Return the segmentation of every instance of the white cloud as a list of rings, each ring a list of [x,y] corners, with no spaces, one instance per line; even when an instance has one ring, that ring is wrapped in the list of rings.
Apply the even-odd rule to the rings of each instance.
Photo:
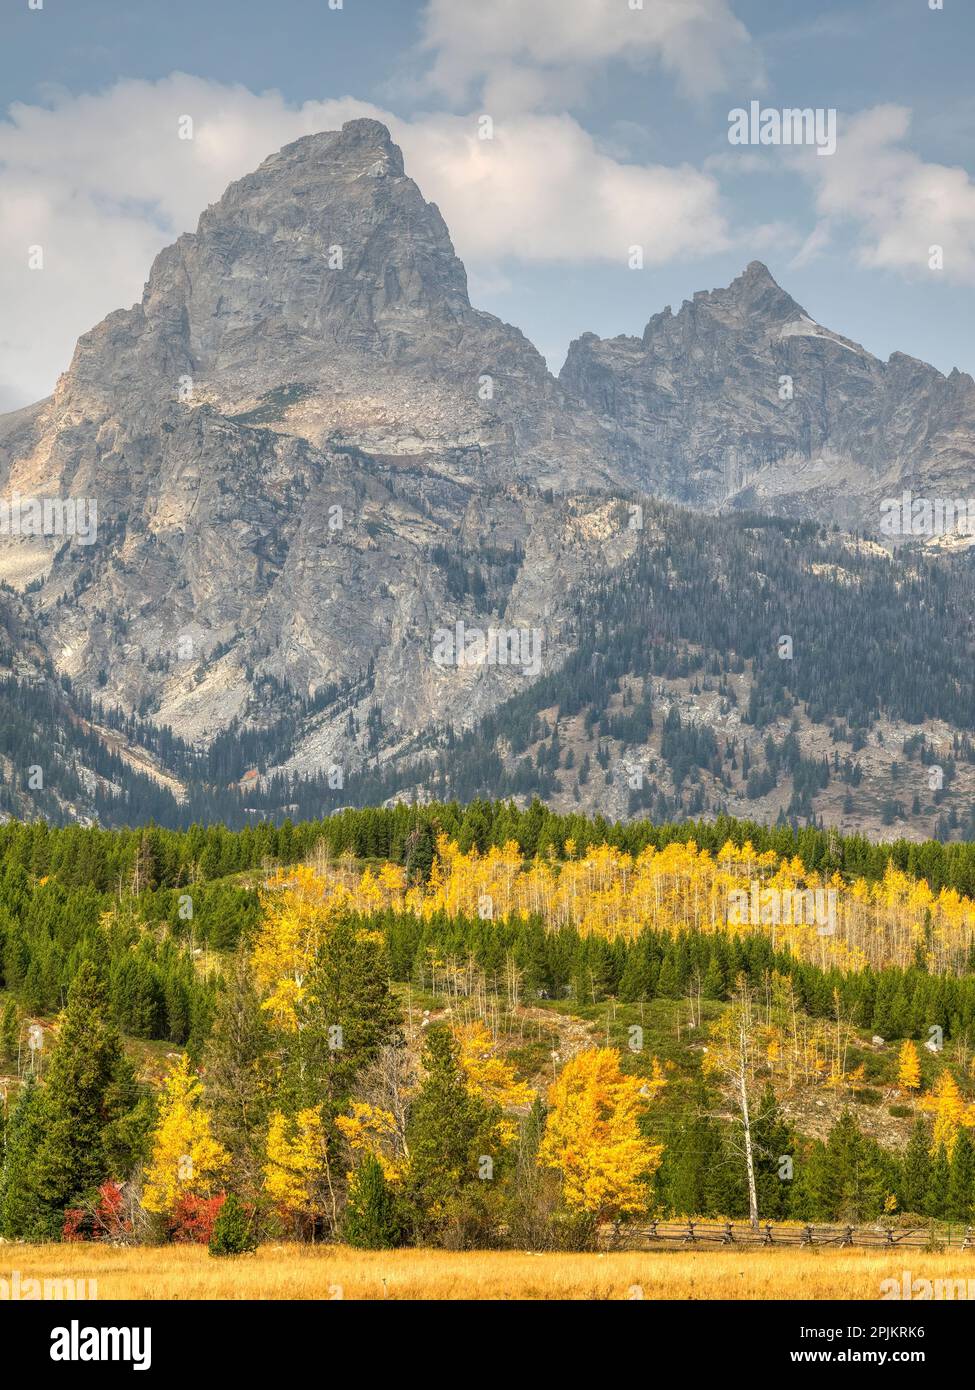
[[[743,24],[734,16],[726,0],[429,0],[425,13],[424,47],[436,54],[429,77],[432,87],[461,102],[473,93],[483,94],[486,111],[508,112],[545,101],[563,104],[573,96],[581,96],[589,76],[616,60],[644,70],[656,64],[675,74],[684,90],[698,97],[726,88],[734,79],[760,83],[762,67]]]
[[[881,104],[840,122],[836,153],[828,158],[809,158],[809,150],[795,156],[796,164],[813,183],[822,230],[811,237],[806,256],[819,250],[829,228],[842,223],[852,224],[858,237],[858,262],[866,267],[928,274],[929,247],[944,247],[944,275],[964,283],[975,283],[975,185],[965,169],[925,161],[903,143],[909,132],[912,113],[905,107]]]
[[[498,123],[493,140],[479,140],[473,120],[439,116],[407,126],[394,122],[417,182],[442,209],[461,255],[475,262],[507,257],[541,262],[595,260],[625,263],[630,245],[642,244],[646,263],[654,265],[685,254],[701,254],[725,248],[728,240],[716,181],[687,165],[672,167],[622,164],[599,149],[589,134],[569,116],[526,116]]]
[[[194,229],[200,212],[227,187],[288,141],[365,114],[386,121],[424,195],[441,207],[459,252],[477,276],[489,280],[508,258],[537,262],[625,261],[629,245],[643,244],[646,264],[722,249],[728,241],[717,180],[693,168],[621,163],[602,151],[584,129],[568,115],[522,115],[498,122],[493,140],[479,140],[475,118],[433,114],[406,121],[352,98],[289,107],[280,96],[176,74],[159,82],[125,81],[98,95],[55,96],[49,106],[14,105],[0,128],[0,172],[5,196],[0,204],[0,399],[8,408],[46,394],[68,362],[76,338],[113,310],[138,300],[153,256],[182,232]],[[194,118],[194,140],[178,139],[178,121],[184,114]],[[43,247],[44,270],[28,270],[28,249]]]

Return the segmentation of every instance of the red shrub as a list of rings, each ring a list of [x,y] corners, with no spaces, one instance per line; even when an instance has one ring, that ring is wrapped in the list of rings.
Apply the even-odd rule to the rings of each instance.
[[[81,1208],[70,1208],[65,1211],[65,1217],[62,1232],[62,1240],[66,1242],[80,1242],[89,1238],[83,1227],[88,1214]]]
[[[98,1189],[98,1199],[86,1201],[82,1206],[66,1209],[61,1238],[67,1242],[95,1240],[113,1244],[125,1243],[132,1232],[132,1222],[126,1215],[126,1200],[124,1190],[118,1183],[107,1181]]]
[[[181,1198],[170,1215],[168,1226],[170,1239],[176,1243],[186,1243],[209,1244],[217,1216],[226,1199],[226,1193],[209,1198],[200,1197],[188,1194]]]
[[[94,1214],[93,1228],[96,1238],[115,1244],[123,1242],[132,1233],[132,1221],[126,1215],[126,1201],[124,1191],[118,1183],[109,1180],[99,1188],[99,1201]]]

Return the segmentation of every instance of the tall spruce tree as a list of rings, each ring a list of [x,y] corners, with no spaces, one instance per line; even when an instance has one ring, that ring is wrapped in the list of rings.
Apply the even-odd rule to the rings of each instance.
[[[35,1155],[43,1133],[42,1096],[36,1080],[31,1075],[21,1087],[8,1116],[4,1137],[3,1160],[0,1170],[0,1234],[9,1239],[40,1239],[46,1235],[45,1210],[37,1192],[35,1176]]]
[[[427,1036],[422,1059],[425,1077],[411,1107],[406,1137],[410,1156],[408,1188],[418,1234],[423,1234],[438,1226],[441,1214],[469,1202],[472,1208],[478,1207],[485,1190],[496,1182],[501,1173],[494,1170],[501,1157],[498,1135],[499,1107],[491,1106],[470,1091],[460,1061],[459,1045],[448,1028],[434,1027]],[[482,1180],[484,1158],[492,1161],[490,1181]]]
[[[254,1196],[261,1185],[265,1153],[264,1138],[270,1105],[269,1064],[272,1042],[270,1030],[253,981],[246,954],[242,949],[236,956],[223,991],[218,998],[212,1033],[204,1054],[204,1085],[206,1102],[211,1118],[213,1136],[232,1154],[234,1184],[247,1195]]]
[[[863,1135],[853,1114],[845,1109],[829,1134],[818,1173],[818,1195],[823,1211],[833,1219],[854,1223],[875,1218],[882,1214],[888,1189],[894,1183],[885,1168],[882,1152],[877,1144]]]
[[[773,1088],[769,1083],[763,1092],[754,1118],[753,1137],[755,1152],[756,1183],[761,1217],[783,1219],[788,1215],[793,1181],[794,1162],[797,1146],[795,1137],[781,1115]],[[783,1160],[793,1159],[792,1167]]]
[[[969,1223],[972,1218],[975,1195],[975,1149],[967,1129],[962,1128],[956,1138],[950,1162],[950,1170],[947,1190],[945,1215],[951,1219]]]
[[[899,1198],[899,1209],[905,1213],[925,1214],[927,1199],[931,1176],[930,1133],[923,1119],[917,1118],[911,1137],[902,1159]]]
[[[11,1065],[17,1061],[19,1032],[19,1017],[16,1004],[13,999],[8,999],[4,1007],[2,1017],[0,1021],[0,1061]]]
[[[53,1237],[61,1231],[64,1209],[110,1176],[104,1132],[114,1118],[109,1105],[123,1055],[119,1035],[108,1015],[104,988],[91,962],[82,963],[69,990],[67,1006],[60,1017],[57,1038],[43,1088],[43,1130],[37,1150],[34,1171],[35,1188],[46,1209],[46,1227]]]
[[[388,1249],[397,1245],[401,1239],[403,1223],[395,1196],[388,1183],[380,1163],[373,1155],[367,1155],[354,1174],[350,1183],[344,1222],[344,1238],[353,1247],[363,1249]]]
[[[324,1102],[333,1115],[348,1103],[355,1081],[365,1066],[376,1060],[382,1047],[401,1042],[401,1011],[390,989],[389,963],[385,947],[379,933],[364,930],[345,917],[329,929],[309,981],[305,1026],[302,1031],[301,1076],[297,1087],[305,1105]]]
[[[938,1146],[930,1167],[928,1187],[925,1202],[925,1214],[932,1217],[941,1218],[945,1216],[950,1178],[950,1164],[944,1144]]]
[[[739,1172],[740,1162],[738,1158],[725,1152],[720,1127],[709,1114],[709,1094],[702,1086],[687,1112],[675,1116],[663,1137],[664,1149],[661,1164],[654,1177],[654,1186],[664,1207],[674,1216],[739,1216],[747,1212],[747,1195]]]

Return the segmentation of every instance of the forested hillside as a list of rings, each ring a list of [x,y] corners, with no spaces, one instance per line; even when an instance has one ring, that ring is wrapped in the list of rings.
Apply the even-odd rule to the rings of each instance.
[[[18,823],[0,827],[0,1069],[4,1073],[0,1229],[7,1238],[208,1241],[219,1251],[282,1235],[379,1247],[416,1243],[460,1247],[587,1248],[609,1228],[671,1215],[929,1225],[975,1218],[975,974],[974,845],[890,844],[735,822],[611,824],[502,802],[346,811],[323,822],[243,829],[108,831]],[[831,903],[829,919],[789,914],[801,897]]]

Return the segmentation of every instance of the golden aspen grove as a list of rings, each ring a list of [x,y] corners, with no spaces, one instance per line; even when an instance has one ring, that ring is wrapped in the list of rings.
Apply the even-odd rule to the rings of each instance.
[[[578,854],[571,839],[565,843],[565,858],[525,859],[516,840],[485,852],[461,852],[456,842],[441,836],[427,883],[408,888],[404,871],[394,864],[360,870],[349,863],[324,864],[313,882],[307,874],[294,880],[297,889],[320,896],[324,908],[347,908],[364,915],[383,909],[412,912],[422,919],[437,915],[507,919],[515,915],[538,916],[550,930],[572,925],[580,934],[632,941],[647,925],[668,932],[751,932],[764,927],[771,944],[825,969],[835,966],[846,971],[909,965],[920,951],[932,972],[964,972],[975,940],[975,901],[946,886],[935,894],[923,879],[913,879],[890,864],[879,883],[811,873],[798,856],[781,857],[771,850],[758,853],[747,839],[740,848],[729,840],[713,855],[689,840],[630,854],[603,843]],[[835,893],[835,922],[827,933],[815,919],[815,905],[803,921],[807,900],[799,895]],[[753,920],[742,920],[734,905],[736,893],[758,904]]]
[[[94,894],[65,855],[36,875],[19,868],[6,933],[0,1043],[10,1078],[4,1112],[0,1221],[6,1239],[133,1246],[203,1246],[220,1255],[252,1256],[283,1242],[308,1249],[575,1252],[654,1247],[683,1220],[777,1230],[786,1245],[805,1229],[846,1229],[952,1245],[975,1218],[975,1005],[970,975],[975,904],[950,881],[934,889],[887,858],[865,874],[815,868],[738,827],[704,845],[689,826],[667,840],[626,849],[577,819],[531,853],[538,815],[496,807],[509,832],[464,849],[429,807],[429,859],[417,859],[418,836],[399,810],[296,830],[273,857],[202,880],[181,868],[182,836],[144,835],[123,849],[154,886]],[[32,1138],[69,1083],[89,1077],[73,1111],[86,1145],[55,1126],[39,1149]],[[60,959],[69,984],[61,1011],[30,1008],[32,982]],[[395,856],[379,857],[335,836],[342,830],[405,826]],[[73,973],[62,944],[71,939],[91,963]],[[842,864],[848,846],[825,839],[824,850]],[[30,907],[58,903],[57,917]]]

